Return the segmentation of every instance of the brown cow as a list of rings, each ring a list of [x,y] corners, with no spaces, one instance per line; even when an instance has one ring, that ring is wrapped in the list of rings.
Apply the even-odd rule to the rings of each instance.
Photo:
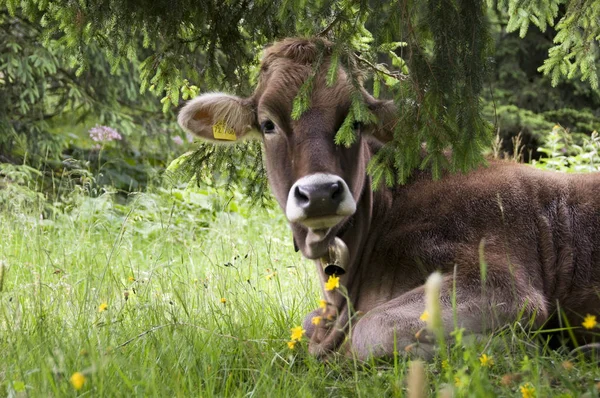
[[[347,289],[349,303],[338,290],[324,290],[328,275],[316,261],[330,322],[324,320],[316,327],[310,323],[313,316],[322,314],[319,308],[306,317],[304,324],[310,339],[309,351],[318,356],[338,350],[347,336],[349,349],[360,358],[386,356],[417,343],[416,333],[423,328],[424,280],[435,271],[442,272],[441,301],[443,326],[447,333],[454,328],[453,299],[457,324],[473,334],[488,332],[521,319],[535,326],[556,326],[558,309],[564,312],[582,343],[592,340],[580,326],[584,314],[600,315],[600,174],[570,175],[540,171],[526,165],[495,161],[466,175],[454,174],[434,182],[429,172],[416,170],[407,185],[373,191],[366,167],[371,157],[387,138],[395,116],[393,102],[377,100],[364,91],[363,99],[380,123],[356,127],[358,141],[348,148],[334,144],[334,137],[349,111],[352,88],[347,71],[340,67],[337,82],[329,87],[325,81],[331,44],[318,39],[286,39],[267,48],[264,55],[258,86],[252,96],[245,99],[221,93],[205,94],[189,102],[178,115],[182,128],[207,140],[227,142],[249,138],[262,139],[269,181],[275,197],[288,218],[297,246],[308,259],[326,258],[337,236],[348,246],[348,260],[339,282]],[[296,121],[290,117],[293,101],[324,46],[326,54],[322,65],[315,78],[309,110]],[[480,247],[487,267],[487,276],[482,283]],[[431,347],[423,340],[415,349],[426,355]]]

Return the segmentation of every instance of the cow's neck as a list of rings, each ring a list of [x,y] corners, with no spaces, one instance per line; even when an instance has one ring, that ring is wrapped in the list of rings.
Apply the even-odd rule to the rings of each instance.
[[[391,201],[389,190],[384,189],[373,191],[370,177],[366,175],[362,192],[358,201],[356,211],[348,227],[342,229],[338,236],[346,243],[349,253],[349,264],[346,264],[346,273],[340,277],[340,283],[346,290],[354,308],[356,304],[355,300],[358,296],[361,283],[369,267],[368,261],[378,238],[372,226],[376,224],[376,218],[380,218]],[[324,273],[320,262],[316,260],[317,268],[325,296],[328,302],[332,304],[341,312],[346,312],[347,308],[346,298],[339,291],[329,292],[324,289],[324,285],[330,277]],[[365,149],[363,160],[365,167],[371,157],[372,148],[364,141]]]

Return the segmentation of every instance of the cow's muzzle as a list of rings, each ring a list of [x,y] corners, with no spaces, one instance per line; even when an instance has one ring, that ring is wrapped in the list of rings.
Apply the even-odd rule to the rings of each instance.
[[[317,173],[300,178],[290,189],[286,207],[286,216],[290,222],[299,223],[313,230],[328,229],[336,225],[345,218],[355,213],[356,203],[345,181],[340,177],[333,174]]]

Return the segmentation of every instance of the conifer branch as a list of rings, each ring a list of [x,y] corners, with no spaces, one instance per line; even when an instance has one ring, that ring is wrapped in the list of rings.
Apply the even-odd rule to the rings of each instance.
[[[403,81],[408,79],[408,75],[403,74],[399,71],[393,72],[386,71],[380,68],[361,56],[357,54],[353,54],[356,60],[366,65],[370,68],[374,70],[376,72],[396,79],[400,81]]]
[[[333,20],[321,31],[316,35],[319,37],[326,37],[331,30],[332,30],[335,25],[339,23],[343,14],[344,13],[338,12]]]

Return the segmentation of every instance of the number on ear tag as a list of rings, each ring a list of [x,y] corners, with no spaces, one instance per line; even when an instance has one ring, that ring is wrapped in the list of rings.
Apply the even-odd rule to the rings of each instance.
[[[234,130],[228,127],[226,123],[222,120],[213,125],[213,134],[214,138],[218,140],[222,140],[235,141],[237,138]]]

